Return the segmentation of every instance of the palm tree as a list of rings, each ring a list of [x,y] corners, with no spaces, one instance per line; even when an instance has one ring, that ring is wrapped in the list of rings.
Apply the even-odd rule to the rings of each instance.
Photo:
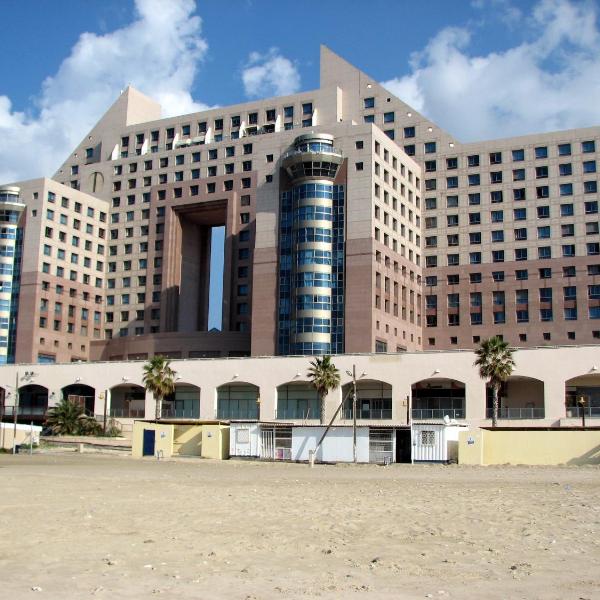
[[[308,371],[308,376],[313,386],[316,390],[319,396],[320,402],[320,420],[321,424],[325,424],[325,398],[328,392],[338,387],[340,383],[339,371],[331,361],[331,356],[326,355],[321,358],[316,358],[309,364],[311,365]]]
[[[53,434],[58,435],[100,435],[102,429],[99,423],[93,418],[85,414],[84,406],[77,402],[62,398],[60,402],[54,407],[49,410],[45,424],[50,427]]]
[[[175,385],[174,381],[175,373],[170,366],[170,362],[167,358],[157,355],[150,359],[144,366],[143,382],[147,391],[150,391],[154,396],[156,403],[155,417],[157,420],[161,418],[162,408],[162,402],[165,397],[171,394],[175,391]]]
[[[515,365],[513,357],[513,350],[509,347],[508,343],[496,336],[481,342],[479,347],[476,351],[477,358],[474,364],[479,367],[479,374],[482,379],[487,379],[492,391],[492,427],[497,427],[498,411],[498,396],[502,383],[506,381],[511,374]]]

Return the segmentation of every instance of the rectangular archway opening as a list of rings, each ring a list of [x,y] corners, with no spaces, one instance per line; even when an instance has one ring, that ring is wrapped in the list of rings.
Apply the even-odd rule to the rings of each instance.
[[[178,286],[177,313],[177,331],[186,332],[208,331],[214,328],[222,331],[224,262],[226,211],[226,201],[216,201],[192,206],[188,205],[177,211],[179,217],[181,236],[181,259]]]

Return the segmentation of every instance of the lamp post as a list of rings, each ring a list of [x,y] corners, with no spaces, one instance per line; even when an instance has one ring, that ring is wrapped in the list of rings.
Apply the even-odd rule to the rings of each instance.
[[[578,403],[581,408],[582,424],[582,428],[585,428],[585,414],[586,396],[582,395],[578,398]]]
[[[17,370],[16,374],[15,385],[15,393],[13,411],[13,454],[16,454],[16,440],[17,422],[17,418],[19,407],[19,374]],[[22,379],[28,382],[32,380],[35,375],[34,371],[26,371],[24,374]]]
[[[17,418],[19,403],[19,374],[17,370],[16,375],[13,408],[13,455],[16,454],[16,440],[17,422]]]
[[[352,404],[353,426],[353,462],[357,464],[357,445],[356,441],[357,431],[357,418],[356,414],[357,406],[357,387],[356,366],[357,365],[353,364],[352,371],[347,370],[346,372],[352,379],[353,390],[352,391]],[[359,377],[363,377],[367,373],[363,372]]]

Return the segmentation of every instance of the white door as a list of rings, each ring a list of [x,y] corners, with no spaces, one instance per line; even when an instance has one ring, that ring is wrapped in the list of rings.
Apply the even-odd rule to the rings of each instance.
[[[274,460],[274,433],[273,429],[261,429],[261,437],[260,458]]]

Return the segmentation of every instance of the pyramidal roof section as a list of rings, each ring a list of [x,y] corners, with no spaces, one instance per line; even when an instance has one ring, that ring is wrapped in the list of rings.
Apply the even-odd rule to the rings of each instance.
[[[88,147],[95,147],[103,142],[110,142],[114,137],[115,141],[125,127],[149,121],[159,120],[161,116],[161,105],[136,89],[129,85],[120,95],[73,151],[74,153],[81,152]],[[69,156],[54,175],[55,179],[60,180],[71,157]]]
[[[110,126],[116,126],[120,128],[144,122],[157,120],[161,118],[161,108],[160,104],[129,85],[120,95],[99,121],[98,125],[102,124],[103,127]]]
[[[374,96],[379,98],[379,109],[383,106],[389,107],[390,111],[396,111],[396,124],[431,127],[433,131],[439,132],[441,137],[449,141],[456,141],[452,136],[394,95],[371,77],[338,55],[325,45],[320,45],[320,85],[322,89],[330,89],[337,86],[342,91],[343,121],[351,119],[358,123],[363,122],[364,97]]]

